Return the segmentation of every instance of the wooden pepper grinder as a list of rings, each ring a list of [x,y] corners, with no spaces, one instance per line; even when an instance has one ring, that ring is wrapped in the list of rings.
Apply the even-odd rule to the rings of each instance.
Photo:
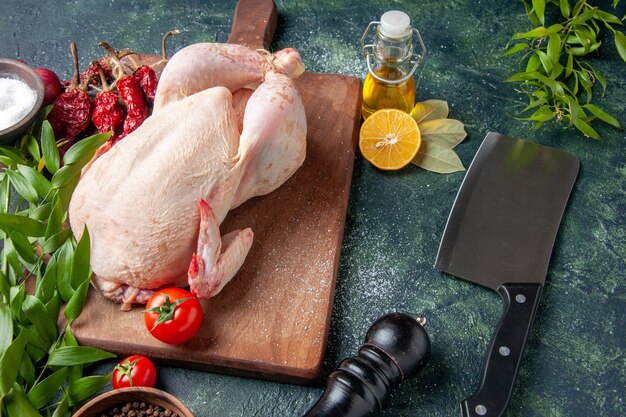
[[[401,313],[390,313],[378,319],[370,328],[366,335],[364,344],[355,357],[345,359],[339,364],[338,368],[329,375],[324,393],[314,406],[303,417],[360,417],[375,416],[386,407],[389,402],[391,392],[399,383],[416,375],[425,365],[430,355],[430,340],[424,328],[425,320],[422,316],[417,319]]]

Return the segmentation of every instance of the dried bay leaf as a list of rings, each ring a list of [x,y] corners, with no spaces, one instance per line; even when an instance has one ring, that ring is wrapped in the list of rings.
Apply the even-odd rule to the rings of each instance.
[[[416,104],[411,112],[411,116],[419,123],[421,123],[429,120],[440,119],[444,119],[448,117],[449,111],[448,104],[445,100],[431,99]]]
[[[444,147],[451,149],[463,141],[467,134],[464,129],[464,125],[460,121],[453,119],[444,119],[446,118],[426,121],[419,124],[420,131],[423,139],[431,143],[435,143]]]
[[[451,173],[466,170],[457,154],[452,149],[428,140],[423,140],[417,155],[411,162],[415,165],[427,170],[438,173]]]

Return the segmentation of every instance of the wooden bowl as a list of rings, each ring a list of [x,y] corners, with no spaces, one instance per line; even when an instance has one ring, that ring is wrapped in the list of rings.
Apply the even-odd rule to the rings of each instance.
[[[23,82],[35,91],[36,97],[35,104],[28,114],[16,123],[4,129],[0,130],[0,144],[8,144],[20,139],[32,124],[38,112],[42,107],[45,90],[43,81],[37,72],[32,68],[25,64],[13,59],[0,59],[0,78],[9,78],[19,80]]]
[[[116,406],[121,407],[128,402],[144,402],[166,408],[178,414],[179,417],[194,417],[190,410],[179,400],[172,395],[166,392],[155,388],[139,387],[130,387],[109,391],[98,396],[87,403],[76,412],[72,417],[99,417],[103,414],[107,414],[110,409]]]

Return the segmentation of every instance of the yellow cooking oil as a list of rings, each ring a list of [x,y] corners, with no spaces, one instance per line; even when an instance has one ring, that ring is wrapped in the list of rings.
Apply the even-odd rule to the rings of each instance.
[[[370,73],[368,73],[363,84],[362,99],[362,117],[365,119],[378,110],[388,108],[394,108],[410,113],[413,108],[415,100],[415,82],[412,76],[405,81],[399,84],[393,84],[378,80]],[[383,65],[375,71],[380,78],[388,80],[397,80],[403,78],[406,74],[398,68]]]
[[[420,64],[425,53],[425,47],[417,29],[412,27],[410,17],[404,12],[397,10],[391,10],[384,13],[379,21],[370,22],[361,39],[361,44],[368,71],[363,84],[362,93],[362,115],[364,120],[378,110],[391,108],[400,110],[410,113],[413,108],[415,100],[415,81],[413,75],[416,69]],[[413,39],[414,35],[418,41],[421,48],[421,55],[415,52],[413,46]],[[369,34],[374,31],[373,43],[369,43]]]

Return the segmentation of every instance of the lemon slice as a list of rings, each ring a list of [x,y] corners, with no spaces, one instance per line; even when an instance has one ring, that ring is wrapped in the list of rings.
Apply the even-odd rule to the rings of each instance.
[[[359,147],[363,157],[379,169],[386,170],[397,170],[407,165],[416,155],[421,144],[421,134],[417,122],[406,112],[395,109],[383,109],[374,113],[363,122],[360,131]]]

